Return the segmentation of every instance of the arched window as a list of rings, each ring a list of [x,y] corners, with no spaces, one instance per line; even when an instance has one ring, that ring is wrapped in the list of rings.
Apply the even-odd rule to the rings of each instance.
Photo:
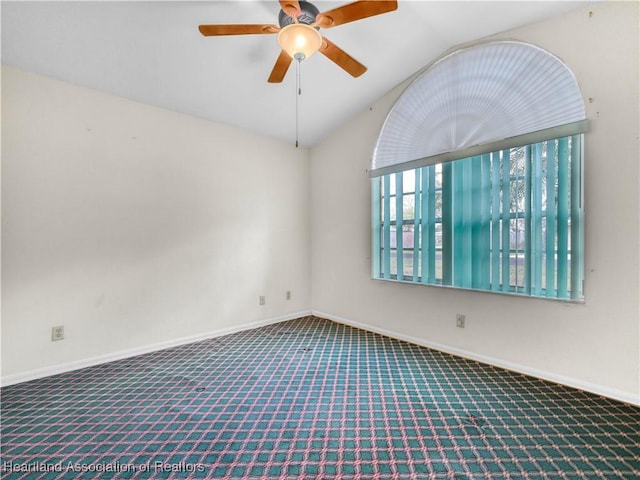
[[[434,61],[404,92],[390,110],[376,143],[370,173],[373,178],[373,278],[577,300],[583,299],[582,154],[583,134],[587,127],[582,96],[573,73],[557,57],[531,44],[502,40],[463,48]]]

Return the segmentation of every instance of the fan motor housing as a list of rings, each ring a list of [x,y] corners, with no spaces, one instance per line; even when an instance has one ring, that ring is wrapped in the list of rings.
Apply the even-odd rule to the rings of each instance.
[[[303,0],[299,0],[301,12],[297,19],[299,23],[310,25],[314,23],[317,15],[320,13],[318,8],[309,2]],[[283,28],[291,24],[296,23],[294,18],[291,17],[282,10],[280,11],[278,19],[280,27]]]

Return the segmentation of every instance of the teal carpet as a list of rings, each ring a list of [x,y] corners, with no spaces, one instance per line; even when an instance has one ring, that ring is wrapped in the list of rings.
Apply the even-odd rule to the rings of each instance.
[[[477,363],[314,317],[307,317],[29,382],[2,388],[1,471],[2,479],[193,478],[258,479],[640,479],[640,408]]]

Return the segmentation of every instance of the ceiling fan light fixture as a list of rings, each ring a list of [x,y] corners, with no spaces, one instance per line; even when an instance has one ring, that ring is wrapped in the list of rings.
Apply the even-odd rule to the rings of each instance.
[[[298,60],[303,60],[310,57],[314,53],[319,50],[322,44],[322,37],[318,31],[313,27],[309,25],[301,23],[295,23],[282,28],[278,34],[277,40],[281,48],[286,51],[289,56]]]

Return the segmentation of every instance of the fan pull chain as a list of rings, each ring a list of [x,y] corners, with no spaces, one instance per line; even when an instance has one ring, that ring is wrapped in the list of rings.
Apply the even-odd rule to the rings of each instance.
[[[301,60],[297,58],[296,65],[296,116],[295,120],[296,126],[296,140],[295,145],[297,149],[299,145],[299,97],[301,94],[301,74],[300,70]]]

